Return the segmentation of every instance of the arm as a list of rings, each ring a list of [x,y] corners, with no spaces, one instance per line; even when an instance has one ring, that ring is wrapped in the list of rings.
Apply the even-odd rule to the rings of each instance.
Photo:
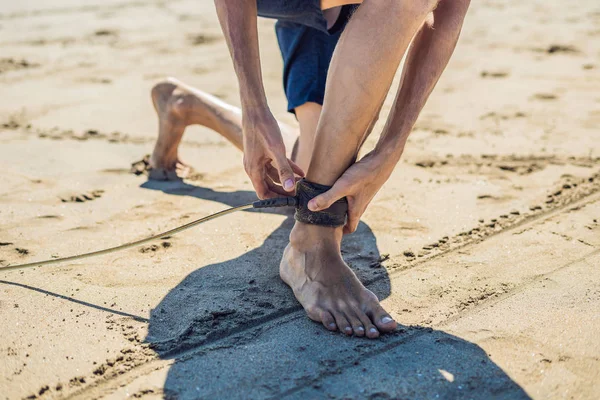
[[[279,127],[269,109],[262,80],[257,25],[257,7],[256,0],[215,0],[218,17],[227,42],[239,83],[243,118],[242,118],[244,142],[244,167],[252,182],[259,198],[273,197],[294,190],[294,172],[303,175],[301,169],[285,157],[285,148]],[[284,191],[273,182],[273,178],[282,184]]]
[[[215,0],[216,10],[233,61],[234,67],[239,82],[242,107],[243,112],[254,111],[262,112],[268,109],[267,102],[262,79],[257,26],[257,6],[255,0]]]

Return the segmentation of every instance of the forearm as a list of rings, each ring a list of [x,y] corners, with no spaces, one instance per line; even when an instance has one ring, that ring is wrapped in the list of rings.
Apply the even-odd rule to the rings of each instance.
[[[400,89],[375,151],[383,156],[385,160],[395,165],[400,159],[409,135],[420,113],[446,66],[455,48],[462,27],[463,19],[470,1],[458,0],[460,1],[447,0],[440,2],[434,13],[434,25],[427,21],[416,36],[407,57],[401,80]]]
[[[216,10],[233,62],[235,71],[238,78],[242,108],[245,111],[258,109],[259,110],[268,108],[262,79],[257,26],[257,9],[256,0],[215,0]]]

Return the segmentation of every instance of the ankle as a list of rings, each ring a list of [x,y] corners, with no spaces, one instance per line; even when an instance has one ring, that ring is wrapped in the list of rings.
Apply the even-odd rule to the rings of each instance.
[[[296,222],[290,234],[290,245],[296,250],[302,252],[307,252],[316,250],[320,248],[335,248],[339,250],[343,233],[341,227],[336,228],[307,224],[296,221]]]
[[[168,102],[168,109],[169,117],[176,121],[178,123],[187,126],[189,125],[189,117],[190,113],[193,109],[193,100],[192,96],[186,93],[179,93],[175,92]]]

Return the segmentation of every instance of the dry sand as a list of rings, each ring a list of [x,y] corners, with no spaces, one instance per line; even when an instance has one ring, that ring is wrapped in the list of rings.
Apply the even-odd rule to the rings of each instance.
[[[346,338],[309,321],[277,274],[278,260],[290,227],[290,219],[282,213],[238,212],[153,245],[75,263],[0,274],[0,397],[5,398],[234,398],[552,398],[595,399],[600,392],[600,117],[600,7],[597,1],[481,1],[472,4],[458,49],[413,132],[401,163],[364,217],[357,233],[344,240],[345,257],[403,327],[378,341]],[[238,105],[236,81],[211,1],[45,1],[3,2],[0,12],[0,264],[20,263],[89,251],[144,237],[254,198],[253,191],[241,167],[241,154],[216,134],[199,126],[187,129],[181,156],[200,173],[184,183],[153,183],[129,173],[129,165],[151,151],[157,124],[148,93],[155,81],[169,74]],[[281,85],[281,63],[270,20],[259,23],[268,98],[276,116],[292,124]]]

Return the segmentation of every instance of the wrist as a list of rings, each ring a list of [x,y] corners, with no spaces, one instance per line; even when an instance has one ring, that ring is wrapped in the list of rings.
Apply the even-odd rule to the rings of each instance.
[[[269,109],[265,93],[258,90],[247,92],[249,91],[240,90],[241,106],[243,112],[259,114],[261,110],[267,110]]]
[[[242,109],[242,125],[243,127],[242,132],[244,137],[249,136],[247,137],[264,136],[268,136],[276,130],[278,130],[277,122],[271,112],[267,105],[263,106],[257,106],[247,107]]]
[[[244,94],[244,91],[241,91],[241,105],[242,113],[249,116],[262,116],[266,114],[270,114],[270,111],[267,100],[265,95],[256,94],[254,95]]]
[[[250,117],[260,117],[271,114],[269,107],[266,103],[262,104],[245,104],[243,103],[241,107],[243,115]]]
[[[404,148],[405,141],[400,141],[386,140],[382,137],[378,143],[373,151],[374,155],[383,166],[389,166],[393,169],[400,159],[402,155]]]
[[[252,123],[258,123],[267,119],[272,119],[273,117],[267,104],[253,105],[242,105],[242,116],[244,121]]]

